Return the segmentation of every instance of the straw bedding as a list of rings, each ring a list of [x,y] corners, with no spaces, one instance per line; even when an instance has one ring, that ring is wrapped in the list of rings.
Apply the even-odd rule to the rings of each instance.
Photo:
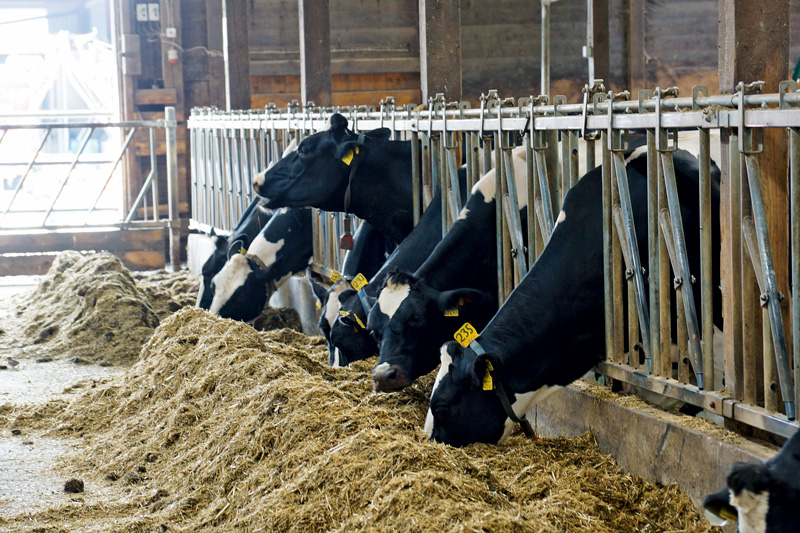
[[[51,427],[50,433],[83,437],[88,444],[69,468],[85,480],[87,495],[97,483],[120,487],[126,498],[100,506],[73,504],[62,510],[32,516],[34,522],[0,520],[0,526],[34,524],[42,530],[183,531],[475,531],[704,531],[704,526],[689,498],[675,486],[655,485],[621,471],[609,457],[599,454],[592,437],[530,441],[518,435],[502,447],[478,445],[457,449],[428,441],[422,430],[432,376],[397,394],[373,394],[370,390],[370,360],[348,369],[328,368],[325,343],[287,329],[265,332],[188,307],[165,319],[142,349],[141,356],[123,378],[86,391],[71,404],[53,403],[40,409],[0,413],[0,427]]]
[[[31,293],[20,302],[17,314],[24,327],[24,334],[36,347],[36,352],[54,357],[107,365],[128,364],[137,357],[142,346],[152,334],[160,320],[190,302],[191,287],[196,291],[198,277],[186,272],[180,275],[169,274],[139,275],[139,283],[117,258],[109,253],[82,254],[69,251],[58,255],[50,269]]]

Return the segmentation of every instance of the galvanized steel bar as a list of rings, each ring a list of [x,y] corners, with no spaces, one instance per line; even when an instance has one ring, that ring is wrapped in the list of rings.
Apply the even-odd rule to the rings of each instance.
[[[759,248],[759,255],[764,277],[766,291],[762,296],[762,302],[766,299],[771,324],[773,345],[787,418],[791,420],[795,419],[794,387],[780,309],[780,298],[775,277],[767,222],[762,193],[760,171],[757,156],[753,154],[745,154],[745,160],[751,201]]]
[[[159,201],[158,178],[156,159],[155,129],[149,127],[150,139],[151,167],[157,169],[154,173],[152,186],[151,187],[153,206],[153,216],[152,218],[154,221],[159,219],[158,211]],[[145,212],[143,218],[147,218],[147,213]]]
[[[795,388],[793,397],[796,405],[800,404],[800,132],[795,128],[789,128],[790,184],[790,217],[791,239],[791,263],[792,297],[792,327],[794,382]]]
[[[702,334],[702,348],[704,359],[704,377],[708,390],[714,390],[716,387],[714,341],[714,324],[713,295],[715,288],[712,281],[714,278],[712,268],[712,228],[713,224],[712,213],[710,154],[710,138],[708,130],[699,129],[698,133],[699,139],[699,153],[700,221],[700,252],[701,266],[700,274],[702,282],[701,286]]]
[[[422,210],[422,186],[420,168],[420,145],[419,134],[416,132],[411,132],[411,139],[412,174],[412,194],[413,216],[414,226],[419,222]]]
[[[512,159],[513,155],[510,147],[502,149],[505,167],[506,187],[508,194],[508,203],[505,210],[507,214],[507,222],[512,231],[511,233],[513,240],[514,250],[512,254],[516,261],[518,279],[522,279],[527,272],[527,268],[525,254],[525,245],[520,217],[518,196]]]
[[[690,359],[696,376],[698,388],[704,389],[703,368],[703,356],[700,344],[699,331],[692,287],[692,278],[689,271],[688,256],[684,234],[677,188],[675,172],[671,152],[661,152],[660,156],[664,172],[664,178],[668,208],[671,222],[672,236],[674,240],[677,265],[678,278],[676,282],[682,295],[684,312],[686,317]]]
[[[602,176],[602,189],[603,259],[604,314],[605,318],[605,359],[610,362],[615,360],[614,296],[613,242],[612,221],[612,176],[609,161],[607,145],[603,141],[602,146],[603,153]]]
[[[91,208],[88,211],[83,225],[87,225],[92,214],[95,210],[98,203],[106,189],[115,171],[133,138],[136,128],[132,128],[126,137],[120,150],[113,164],[106,180],[104,184],[93,203]]]
[[[167,106],[165,110],[166,150],[166,172],[168,199],[169,252],[170,268],[174,273],[180,270],[181,249],[180,242],[179,208],[178,204],[179,198],[179,187],[177,141],[177,124],[175,107]]]
[[[41,224],[45,225],[53,210],[55,204],[60,197],[71,175],[78,163],[81,156],[91,137],[95,130],[92,126],[86,133],[66,175],[61,181],[57,192],[46,212]]]
[[[25,172],[15,188],[14,193],[8,204],[6,206],[0,218],[0,226],[10,210],[31,170],[36,161],[36,160],[52,130],[49,126],[43,137],[41,142],[33,156],[33,157],[26,167]]]
[[[633,283],[636,296],[636,310],[642,339],[648,365],[651,367],[649,319],[648,303],[646,297],[646,291],[642,273],[643,269],[641,264],[630,196],[623,154],[619,152],[613,152],[612,154],[622,213],[625,241],[630,259],[629,265],[632,270]]]

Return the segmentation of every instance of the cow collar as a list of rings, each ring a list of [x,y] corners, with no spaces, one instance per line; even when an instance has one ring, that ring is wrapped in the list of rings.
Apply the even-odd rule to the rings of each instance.
[[[487,360],[487,367],[486,374],[484,378],[484,390],[494,390],[498,397],[508,417],[514,422],[520,424],[525,435],[530,438],[536,440],[538,439],[530,423],[524,416],[518,417],[514,411],[499,377],[489,361]],[[478,355],[486,353],[480,345],[477,340],[472,340],[468,346]],[[495,372],[494,378],[490,373]]]
[[[349,209],[350,203],[351,191],[352,183],[361,160],[361,158],[357,158],[350,166],[350,170],[347,187],[345,192],[344,199],[344,212],[347,213]],[[363,132],[358,135],[358,143],[362,144],[364,143],[365,135]]]

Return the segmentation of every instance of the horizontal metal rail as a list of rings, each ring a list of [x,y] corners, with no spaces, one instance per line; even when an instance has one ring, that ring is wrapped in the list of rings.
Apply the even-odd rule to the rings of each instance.
[[[607,376],[703,408],[712,413],[783,436],[796,430],[794,401],[800,397],[800,348],[791,339],[800,339],[799,298],[778,293],[769,239],[770,232],[760,199],[760,174],[756,157],[757,133],[767,128],[789,129],[792,196],[800,164],[800,93],[792,82],[783,82],[778,93],[760,94],[761,84],[741,85],[735,94],[710,96],[704,87],[695,87],[691,97],[678,97],[677,88],[640,92],[636,100],[606,91],[600,82],[585,88],[584,102],[568,104],[565,97],[501,99],[494,90],[481,96],[479,109],[466,102],[446,102],[439,95],[422,106],[396,106],[390,96],[378,106],[326,107],[290,105],[286,108],[222,112],[212,108],[194,109],[188,121],[192,146],[192,225],[206,229],[231,229],[252,194],[251,177],[279,159],[288,142],[324,129],[333,112],[342,113],[356,132],[388,126],[396,139],[414,139],[412,171],[415,222],[437,190],[442,190],[443,228],[449,230],[461,206],[455,181],[457,166],[466,164],[469,186],[494,166],[497,170],[498,215],[497,220],[499,297],[504,299],[532,265],[550,238],[567,191],[588,168],[603,165],[606,216],[604,226],[607,358],[596,369]],[[762,292],[764,344],[757,356],[762,361],[746,368],[744,375],[725,375],[726,370],[742,368],[742,353],[732,345],[714,350],[714,295],[712,261],[712,242],[710,134],[730,136],[729,165],[714,161],[731,171],[753,205],[719,220],[732,233],[724,246],[747,250],[752,261],[741,265],[758,276]],[[624,135],[635,130],[647,134],[647,222],[648,250],[638,249],[623,165]],[[677,130],[690,131],[699,148],[699,234],[685,235],[671,153],[686,140],[678,141]],[[316,214],[314,268],[329,274],[342,259],[336,243],[341,232],[341,215]],[[790,279],[800,279],[800,225],[795,204],[779,223],[792,230]],[[516,190],[510,147],[524,144],[528,192],[524,196]],[[688,236],[700,243],[700,271],[690,271],[687,247]],[[741,380],[764,381],[760,392],[743,397]],[[526,200],[529,210],[527,227],[520,223],[517,200]],[[677,345],[672,341],[670,307],[677,308]],[[727,329],[725,339],[740,338],[747,333]],[[790,314],[781,315],[780,301],[791,304]],[[726,328],[749,321],[745,315],[740,321],[726,320]],[[527,229],[527,243],[523,242],[522,229]]]

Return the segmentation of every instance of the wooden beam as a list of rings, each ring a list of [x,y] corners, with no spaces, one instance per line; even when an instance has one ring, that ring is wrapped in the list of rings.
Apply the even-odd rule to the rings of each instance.
[[[39,234],[0,234],[0,248],[5,253],[19,254],[49,252],[58,252],[67,250],[84,251],[164,251],[167,232],[164,228],[135,229],[104,231],[72,232],[51,232]]]
[[[301,92],[301,100],[304,105],[311,101],[320,106],[332,106],[331,75],[330,27],[329,0],[298,0]]]
[[[789,18],[790,0],[766,0],[759,2],[744,0],[720,0],[718,37],[719,49],[719,91],[732,94],[738,81],[750,82],[760,80],[765,82],[765,92],[777,92],[779,82],[789,75]],[[741,189],[746,192],[740,195],[736,186],[739,177],[734,175],[736,164],[728,160],[732,149],[728,140],[735,131],[723,131],[723,163],[721,182],[722,241],[721,245],[724,327],[726,366],[726,388],[738,399],[743,396],[741,377],[738,373],[742,367],[742,322],[755,318],[742,316],[742,298],[751,293],[742,290],[742,268],[752,268],[742,258],[740,224],[735,220],[740,200],[748,198],[746,176],[742,174]],[[778,288],[784,294],[788,294],[789,239],[788,216],[788,167],[787,163],[788,143],[785,132],[776,128],[765,128],[763,153],[759,156],[764,200]],[[788,326],[788,299],[784,299],[784,328]]]
[[[250,83],[248,29],[249,20],[247,0],[222,0],[222,11],[223,50],[225,66],[226,109],[250,109]]]
[[[593,51],[595,78],[605,80],[606,87],[610,87],[609,48],[609,9],[608,0],[593,0],[593,19],[594,41],[594,47]]]
[[[646,88],[646,66],[644,50],[645,40],[645,15],[644,8],[645,0],[627,0],[629,5],[628,16],[627,55],[626,84],[626,88],[631,91],[632,98],[635,98],[639,91]]]
[[[420,73],[421,91],[423,102],[437,93],[443,93],[447,101],[460,101],[462,97],[461,44],[461,9],[459,0],[419,0]]]

